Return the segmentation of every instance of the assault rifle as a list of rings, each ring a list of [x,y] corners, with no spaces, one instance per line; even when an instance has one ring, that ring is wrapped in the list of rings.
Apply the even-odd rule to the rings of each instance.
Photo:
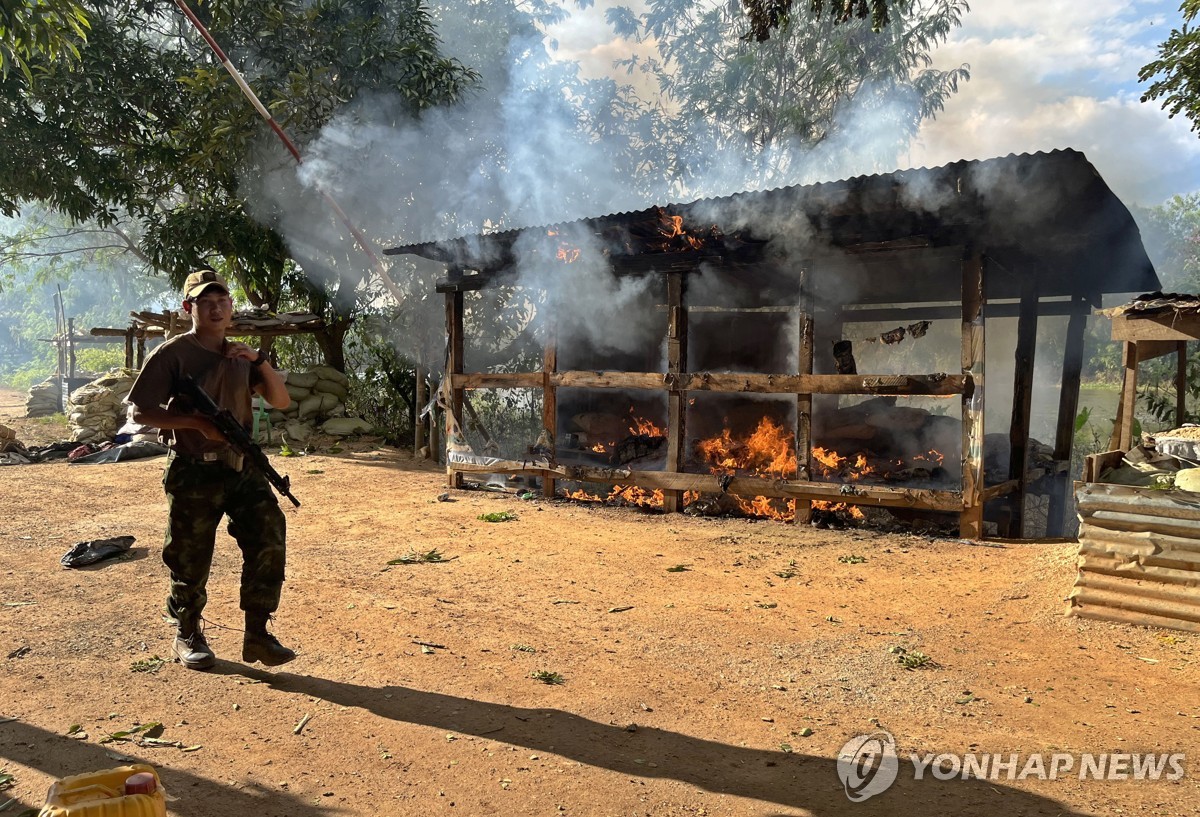
[[[261,471],[273,487],[283,496],[288,498],[294,506],[299,507],[301,503],[290,491],[290,477],[279,474],[272,466],[266,455],[228,409],[220,408],[195,380],[189,375],[184,375],[181,380],[183,393],[191,400],[195,409],[210,420],[236,451],[248,460]]]

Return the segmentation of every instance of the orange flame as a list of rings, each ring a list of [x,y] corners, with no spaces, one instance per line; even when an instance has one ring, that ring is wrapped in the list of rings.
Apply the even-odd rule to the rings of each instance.
[[[735,438],[727,427],[718,435],[696,443],[696,451],[707,463],[712,474],[744,474],[783,479],[794,477],[798,471],[794,435],[768,417],[764,417],[750,435],[744,439]],[[749,500],[734,496],[734,500],[742,512],[748,515],[786,521],[793,519],[795,512],[795,500],[784,502],[761,496]]]
[[[850,516],[852,519],[861,520],[865,518],[865,515],[858,507],[844,503],[835,503],[827,501],[818,501],[814,500],[811,507],[815,510],[821,510],[832,513],[843,512]]]
[[[660,488],[650,492],[637,486],[626,486],[614,485],[608,497],[608,501],[619,501],[636,506],[653,507],[661,507],[664,503],[664,493]]]
[[[581,488],[566,494],[567,498],[578,501],[597,502],[604,501],[603,497],[585,492]]]
[[[769,417],[763,417],[752,434],[743,440],[735,439],[728,428],[722,430],[721,434],[698,442],[696,448],[701,457],[706,460],[711,472],[728,474],[747,473],[756,476],[767,476],[775,478],[792,478],[797,472],[797,462],[794,445],[794,434],[785,430]]]
[[[663,225],[660,229],[660,233],[667,238],[683,238],[692,249],[699,249],[703,247],[703,240],[693,235],[686,233],[683,226],[683,216],[663,216]]]
[[[631,435],[638,435],[650,437],[659,437],[666,436],[665,430],[646,419],[635,415],[632,405],[630,408],[630,420],[629,431]]]
[[[603,443],[597,443],[592,446],[590,450],[596,453],[606,453],[608,449]]]
[[[572,245],[565,241],[560,240],[556,252],[556,258],[565,263],[571,263],[579,259],[581,255],[581,249]],[[547,235],[551,237],[559,236],[559,232],[555,230],[547,230]]]

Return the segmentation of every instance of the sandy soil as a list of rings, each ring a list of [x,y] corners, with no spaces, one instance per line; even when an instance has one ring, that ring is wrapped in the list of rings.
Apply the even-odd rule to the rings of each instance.
[[[237,548],[222,531],[210,587],[209,634],[220,660],[212,672],[192,672],[168,660],[171,630],[161,617],[167,574],[159,559],[165,517],[160,458],[107,465],[46,464],[0,468],[0,769],[14,778],[0,798],[6,816],[40,805],[53,779],[137,759],[160,768],[174,815],[869,815],[1200,814],[1200,677],[1196,636],[1067,618],[1064,602],[1075,576],[1071,545],[995,545],[860,531],[832,531],[734,519],[701,519],[457,490],[443,503],[444,475],[396,450],[363,446],[275,461],[304,505],[289,512],[289,573],[276,631],[302,655],[279,672],[240,664]],[[1051,780],[915,780],[909,753],[1034,753],[1191,752],[1182,781],[1082,781],[1073,773]],[[849,801],[836,771],[837,753],[850,738],[881,728],[896,736],[900,773],[891,789],[860,804]],[[129,557],[70,571],[58,559],[76,541],[118,535],[138,538]],[[0,391],[0,418],[29,445],[59,438],[55,425],[23,419],[23,395]],[[104,740],[109,734],[160,721],[164,746]],[[446,562],[389,566],[388,560],[435,548]],[[898,662],[898,648],[927,655],[930,663],[910,670]],[[517,520],[490,524],[479,515],[507,509]],[[538,671],[561,674],[560,686],[531,678]]]

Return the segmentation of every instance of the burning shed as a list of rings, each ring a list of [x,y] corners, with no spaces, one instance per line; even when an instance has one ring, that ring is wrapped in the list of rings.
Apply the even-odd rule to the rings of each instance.
[[[448,472],[453,486],[468,472],[536,474],[550,496],[566,481],[613,485],[636,496],[658,495],[668,512],[713,497],[731,498],[745,511],[808,519],[813,508],[877,506],[907,513],[957,514],[963,537],[983,536],[985,512],[1001,535],[1026,535],[1028,496],[1041,496],[1046,520],[1038,535],[1061,535],[1069,505],[1069,466],[1087,316],[1105,294],[1154,290],[1158,283],[1131,216],[1081,153],[1054,151],[729,196],[563,223],[394,248],[386,254],[416,254],[448,265],[437,291],[445,294],[448,341],[443,396],[447,408]],[[464,318],[472,301],[502,286],[523,294],[544,347],[539,371],[469,370]],[[540,389],[542,432],[524,451],[483,458],[468,450],[464,419],[474,389]],[[1047,444],[1030,436],[1036,396],[1052,395]],[[994,369],[987,390],[1001,411],[985,410],[985,366]],[[518,329],[496,326],[482,331],[512,335]],[[999,433],[985,435],[985,424],[999,420]]]

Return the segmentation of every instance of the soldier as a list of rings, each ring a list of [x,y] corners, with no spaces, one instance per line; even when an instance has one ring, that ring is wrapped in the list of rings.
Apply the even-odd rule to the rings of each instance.
[[[201,623],[217,528],[223,514],[230,517],[229,531],[243,553],[240,604],[246,615],[242,660],[276,666],[292,660],[296,655],[267,630],[267,622],[278,606],[285,568],[285,518],[265,476],[253,467],[243,467],[242,460],[208,418],[192,411],[179,396],[179,379],[188,374],[221,406],[249,428],[252,418],[252,392],[260,393],[273,408],[284,409],[291,403],[282,377],[260,352],[243,343],[228,341],[224,333],[233,320],[232,300],[227,283],[217,272],[206,269],[191,273],[184,284],[182,310],[192,318],[192,330],[163,342],[148,358],[127,399],[135,406],[134,421],[160,429],[160,438],[171,448],[163,480],[169,511],[163,558],[171,573],[167,612],[179,625],[172,651],[188,669],[208,669],[216,659],[202,632]]]

